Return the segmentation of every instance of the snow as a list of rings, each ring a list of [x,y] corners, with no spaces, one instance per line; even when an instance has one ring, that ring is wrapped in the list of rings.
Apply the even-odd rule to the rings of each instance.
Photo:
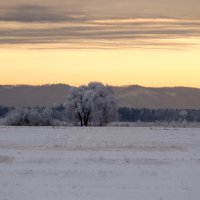
[[[196,200],[200,199],[200,128],[166,128],[106,127],[90,127],[86,128],[74,127],[60,127],[56,128],[36,127],[0,127],[0,200],[123,200]]]

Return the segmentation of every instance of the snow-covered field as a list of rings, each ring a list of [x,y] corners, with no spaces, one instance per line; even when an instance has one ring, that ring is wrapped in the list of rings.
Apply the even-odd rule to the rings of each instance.
[[[49,128],[42,127],[36,128],[23,127],[19,128],[9,127],[0,127],[0,200],[200,200],[200,129],[196,128],[145,128],[123,127],[87,128],[71,127]]]

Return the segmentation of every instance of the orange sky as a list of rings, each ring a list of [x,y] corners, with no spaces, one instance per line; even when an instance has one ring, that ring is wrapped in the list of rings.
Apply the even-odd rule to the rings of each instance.
[[[42,1],[36,0],[13,0],[11,1],[0,1],[0,84],[28,84],[35,85],[42,84],[65,83],[72,85],[86,84],[91,81],[100,81],[107,84],[114,85],[122,85],[137,84],[145,86],[163,87],[164,86],[181,86],[196,87],[200,88],[200,82],[199,78],[200,70],[200,5],[199,0],[169,0],[165,1],[161,0],[89,0],[67,0],[69,1],[55,0]]]
[[[200,87],[200,82],[199,78],[200,70],[200,62],[199,51],[198,49],[188,50],[143,50],[135,50],[131,49],[121,50],[39,50],[32,50],[20,49],[13,50],[5,49],[0,51],[1,75],[0,84],[29,84],[34,85],[52,83],[65,83],[75,85],[85,84],[91,81],[101,81],[101,82],[113,85],[122,85],[137,84],[145,86],[179,86]]]

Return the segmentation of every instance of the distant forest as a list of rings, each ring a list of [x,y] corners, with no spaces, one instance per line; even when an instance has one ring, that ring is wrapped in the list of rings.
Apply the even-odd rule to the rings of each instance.
[[[124,108],[119,108],[118,112],[119,116],[119,121],[126,122],[135,122],[139,121],[144,122],[166,122],[181,121],[196,122],[200,122],[200,110],[188,109],[184,110],[178,109],[148,109],[144,108],[142,109],[138,109],[123,107]]]
[[[139,109],[124,107],[123,107],[118,109],[118,115],[116,121],[123,122],[139,122],[137,121],[146,122],[179,122],[183,121],[192,122],[200,122],[200,108],[199,110],[189,109],[181,110],[183,109],[145,109],[147,108]],[[63,122],[68,121],[68,112],[64,106],[63,105],[59,105],[59,106],[49,108],[47,108],[51,110],[51,115],[52,119]],[[0,106],[0,118],[6,118],[6,116],[12,111],[16,109],[13,107],[8,107]],[[32,108],[28,108],[31,110],[31,109],[40,110],[40,111],[46,109],[45,107],[36,107]]]

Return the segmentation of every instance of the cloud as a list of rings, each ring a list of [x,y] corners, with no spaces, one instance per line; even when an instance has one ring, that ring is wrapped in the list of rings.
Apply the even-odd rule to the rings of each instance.
[[[68,5],[68,7],[64,9],[60,7],[52,7],[43,5],[22,4],[11,7],[8,7],[1,12],[0,17],[0,45],[30,45],[34,48],[42,44],[46,47],[48,44],[48,48],[129,48],[133,48],[137,47],[146,48],[152,47],[171,48],[194,46],[200,45],[193,42],[185,42],[185,38],[192,37],[200,38],[200,20],[195,18],[182,18],[170,17],[161,15],[151,14],[142,17],[139,15],[121,15],[120,17],[114,13],[110,13],[110,15],[104,15],[97,12],[95,15],[87,9],[85,7],[77,9],[76,5]]]
[[[70,21],[77,21],[84,20],[84,16],[79,13],[71,12],[69,11],[71,10],[67,10],[66,13],[60,12],[60,10],[55,8],[54,9],[51,7],[39,5],[29,5],[23,4],[25,5],[18,5],[13,7],[5,8],[1,9],[0,20],[1,21],[7,21],[26,22],[51,22]]]

